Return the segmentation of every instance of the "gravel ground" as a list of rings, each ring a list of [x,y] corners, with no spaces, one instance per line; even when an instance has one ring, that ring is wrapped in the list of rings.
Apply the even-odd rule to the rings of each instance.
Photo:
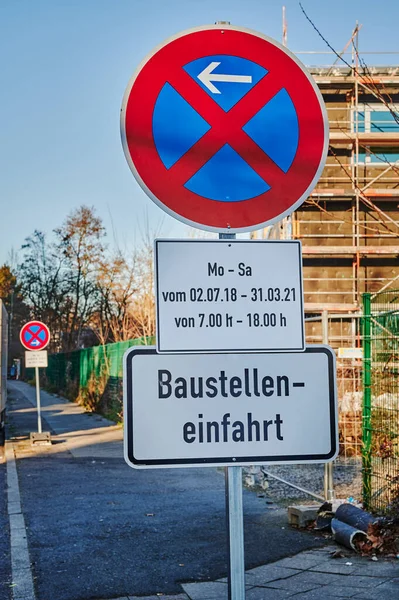
[[[297,464],[295,465],[266,465],[262,467],[251,467],[246,470],[245,483],[248,488],[255,487],[264,492],[266,497],[277,504],[285,505],[293,500],[298,501],[310,502],[313,497],[269,476],[265,476],[261,471],[265,471],[314,493],[323,496],[324,492],[324,464]],[[352,497],[357,500],[361,499],[362,482],[361,477],[361,458],[346,463],[338,460],[333,466],[335,496],[342,499]]]

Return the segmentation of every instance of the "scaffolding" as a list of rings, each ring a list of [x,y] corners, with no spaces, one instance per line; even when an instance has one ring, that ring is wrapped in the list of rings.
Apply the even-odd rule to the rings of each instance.
[[[326,105],[330,127],[330,141],[328,158],[320,180],[308,199],[292,217],[292,236],[303,241],[305,312],[309,314],[326,310],[345,314],[360,313],[362,293],[368,292],[374,294],[388,287],[399,278],[399,112],[397,108],[399,101],[399,66],[368,66],[358,52],[360,28],[357,24],[344,51],[340,53],[344,66],[337,65],[338,59],[330,66],[308,67],[321,91]],[[359,336],[355,326],[353,344]],[[350,55],[345,59],[350,45]]]
[[[326,310],[329,316],[328,337],[330,345],[336,350],[339,406],[340,459],[357,460],[362,451],[362,366],[361,351],[363,340],[361,328],[362,294],[367,293],[374,296],[399,286],[399,66],[371,66],[367,64],[376,58],[368,54],[366,62],[358,53],[360,26],[356,26],[344,50],[332,65],[308,67],[320,90],[326,105],[330,128],[329,152],[324,170],[317,185],[305,203],[292,215],[291,222],[280,226],[280,232],[271,237],[292,237],[302,241],[306,327],[307,343],[316,343],[322,340],[321,315]],[[308,54],[303,62],[310,62]],[[312,54],[313,61],[317,53]]]

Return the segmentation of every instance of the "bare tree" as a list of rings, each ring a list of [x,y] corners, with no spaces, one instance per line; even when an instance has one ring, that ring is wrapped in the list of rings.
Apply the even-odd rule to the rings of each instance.
[[[99,302],[97,311],[92,320],[92,325],[101,344],[126,340],[130,338],[131,334],[131,319],[129,310],[132,302],[132,298],[136,291],[134,265],[129,265],[125,257],[119,251],[108,260],[104,259],[101,264],[98,274],[97,282],[99,293]]]
[[[9,359],[15,358],[21,356],[21,348],[19,344],[19,333],[23,324],[29,320],[30,316],[29,309],[24,300],[22,287],[15,274],[8,264],[3,264],[0,268],[0,298],[3,302],[8,313],[9,319]]]
[[[155,335],[155,309],[154,290],[153,283],[154,279],[153,266],[153,253],[152,244],[147,242],[141,250],[137,253],[135,263],[135,270],[136,292],[130,308],[131,330],[131,337],[138,338],[148,338]]]
[[[54,230],[55,241],[48,242],[43,232],[35,231],[26,241],[23,247],[23,255],[19,270],[21,288],[27,299],[32,317],[42,320],[48,325],[52,333],[52,351],[70,351],[81,347],[114,342],[140,337],[152,337],[155,332],[155,318],[153,284],[153,265],[152,240],[148,234],[142,248],[134,253],[130,260],[119,250],[110,255],[104,246],[105,228],[93,209],[82,205],[67,217],[61,227]]]
[[[66,290],[64,278],[65,270],[65,258],[59,254],[54,244],[48,243],[45,234],[37,230],[27,239],[22,247],[23,255],[21,262],[18,268],[18,274],[21,285],[21,292],[30,308],[31,317],[45,322],[52,332],[51,345],[53,350],[58,350],[59,333],[65,328],[65,315],[67,311]]]
[[[54,231],[58,241],[57,248],[64,258],[66,262],[65,284],[67,289],[66,298],[68,305],[67,315],[68,321],[64,336],[63,345],[65,349],[79,348],[82,344],[82,332],[89,325],[91,317],[95,313],[99,300],[97,281],[98,274],[101,264],[104,251],[103,240],[105,236],[105,229],[100,218],[96,216],[94,209],[85,206],[81,206],[69,215],[62,226]]]

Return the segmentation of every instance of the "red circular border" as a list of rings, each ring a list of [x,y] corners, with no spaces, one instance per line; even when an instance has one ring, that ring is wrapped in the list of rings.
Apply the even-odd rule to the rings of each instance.
[[[310,192],[317,176],[323,168],[327,152],[326,137],[326,114],[321,105],[320,98],[305,72],[292,56],[272,41],[244,31],[232,29],[214,28],[186,33],[164,45],[150,57],[138,71],[126,92],[122,115],[122,136],[128,161],[133,173],[148,195],[163,208],[178,218],[193,225],[215,230],[249,230],[278,220],[296,208]],[[296,108],[299,126],[299,140],[297,152],[290,168],[269,191],[253,199],[237,202],[220,202],[204,198],[174,183],[172,171],[165,168],[156,149],[152,132],[152,119],[155,102],[172,69],[179,69],[190,62],[206,55],[233,54],[257,63],[267,70],[268,74],[281,77],[281,86],[286,89]]]
[[[20,339],[21,343],[27,350],[34,351],[39,351],[44,349],[48,345],[50,338],[50,332],[48,328],[44,323],[37,321],[30,321],[24,325],[21,329],[20,334]],[[23,339],[23,335],[27,329],[32,326],[39,326],[46,332],[46,337],[44,341],[42,346],[33,348],[27,345],[27,344]]]

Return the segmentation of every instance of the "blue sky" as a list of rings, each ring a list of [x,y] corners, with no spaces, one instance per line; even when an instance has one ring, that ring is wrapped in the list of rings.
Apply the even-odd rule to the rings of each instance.
[[[116,241],[122,248],[130,249],[140,242],[148,221],[150,232],[160,228],[164,237],[181,237],[189,235],[189,227],[168,216],[145,195],[129,170],[120,141],[119,118],[123,94],[131,76],[142,59],[159,43],[182,30],[220,20],[228,20],[234,25],[251,28],[281,41],[282,5],[286,6],[289,48],[293,51],[328,50],[303,15],[296,0],[65,0],[0,0],[0,47],[1,67],[0,106],[0,195],[1,209],[0,264],[8,259],[11,249],[18,251],[25,238],[36,229],[48,232],[60,225],[71,210],[83,204],[95,207],[107,227],[110,246]],[[387,0],[380,3],[369,0],[303,0],[303,6],[325,36],[340,51],[349,39],[357,19],[363,26],[360,35],[360,51],[398,51],[397,24],[399,20],[399,2]],[[330,61],[332,57],[299,55],[305,64],[322,64]],[[366,55],[367,63],[392,64],[399,56],[373,57]]]

